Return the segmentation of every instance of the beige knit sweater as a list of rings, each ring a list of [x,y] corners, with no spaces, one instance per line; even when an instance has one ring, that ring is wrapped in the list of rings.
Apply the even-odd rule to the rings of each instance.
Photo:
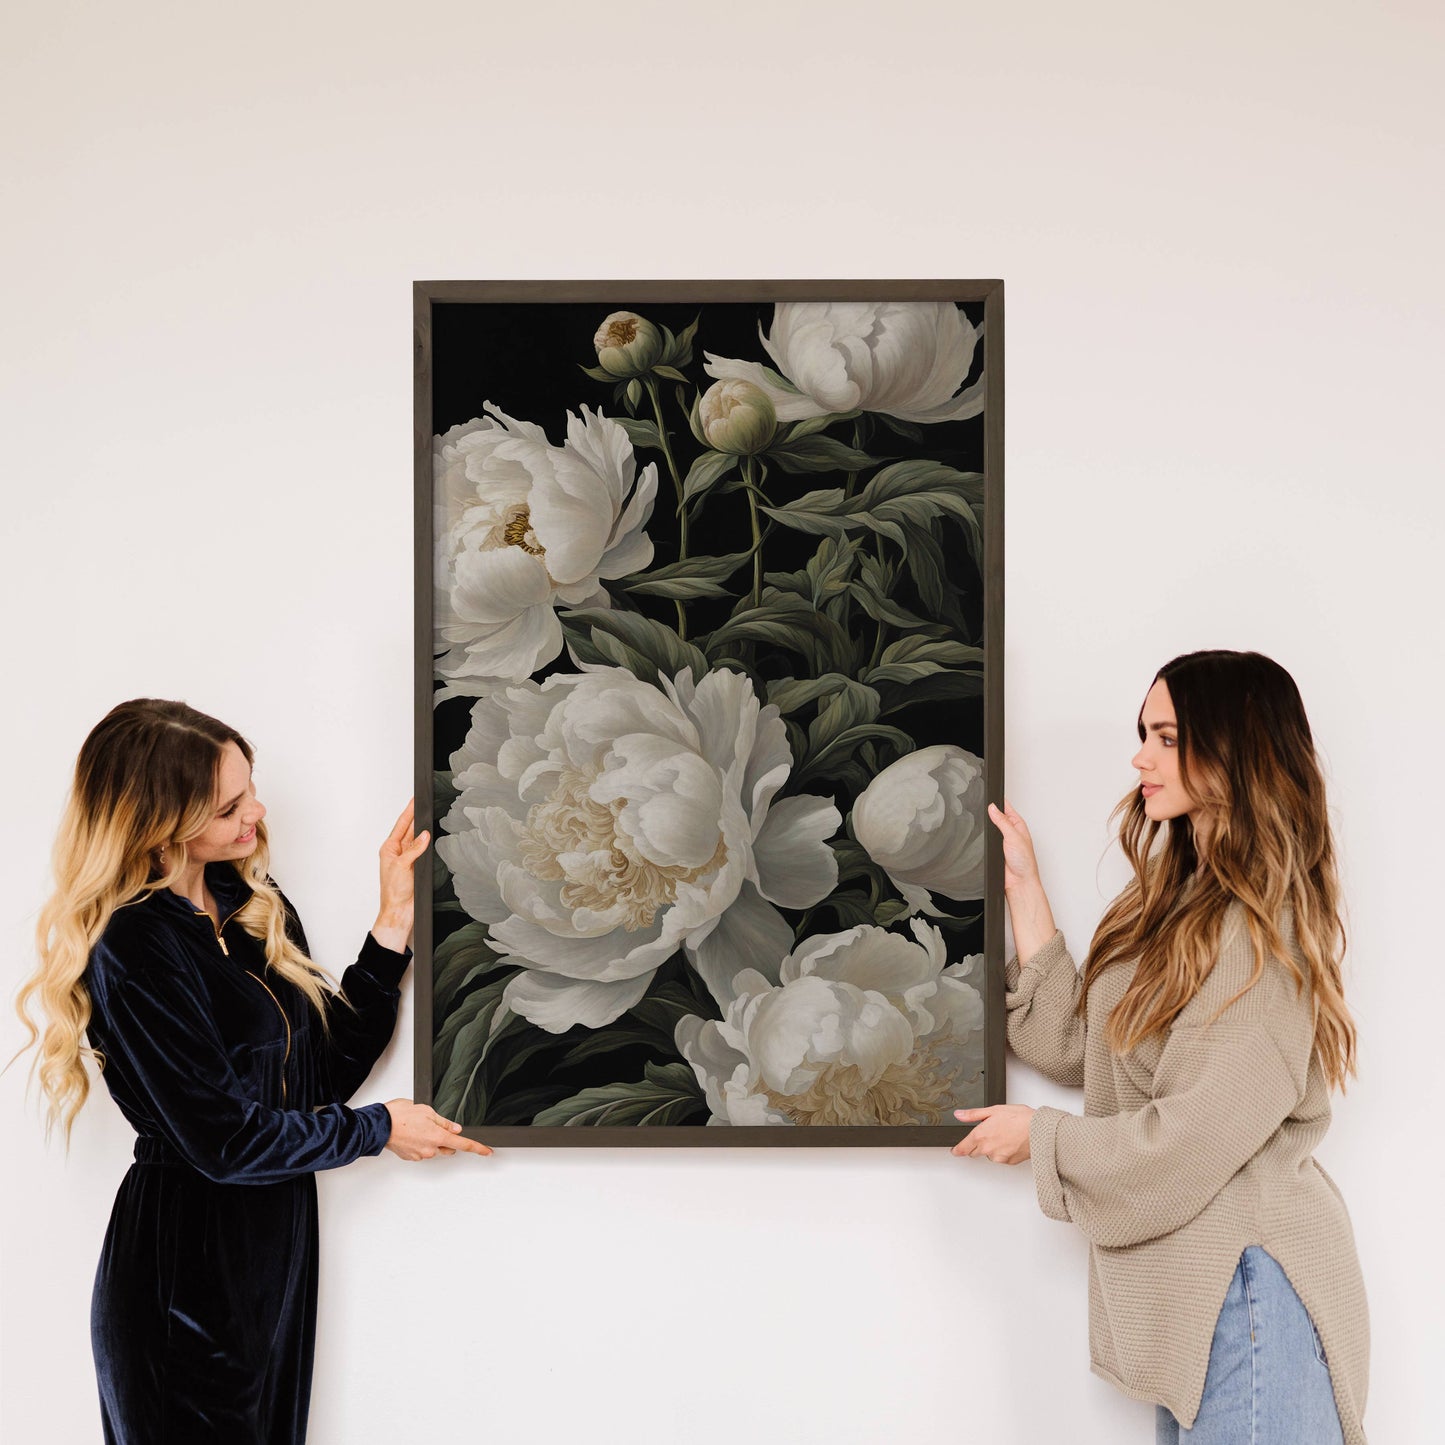
[[[1083,1116],[1041,1106],[1032,1117],[1029,1140],[1038,1201],[1047,1216],[1077,1225],[1090,1240],[1089,1300],[1091,1370],[1133,1397],[1167,1405],[1184,1427],[1192,1426],[1199,1408],[1218,1314],[1243,1249],[1257,1243],[1279,1262],[1314,1320],[1330,1367],[1345,1445],[1367,1445],[1362,1423],[1368,1383],[1370,1321],[1350,1218],[1335,1183],[1311,1156],[1331,1117],[1327,1083],[1313,1050],[1309,984],[1299,998],[1286,966],[1271,958],[1259,983],[1212,1023],[1207,1022],[1250,979],[1255,960],[1241,905],[1233,904],[1224,922],[1218,959],[1205,982],[1162,1040],[1155,1037],[1120,1059],[1106,1047],[1105,1022],[1132,977],[1132,964],[1116,963],[1094,980],[1083,1022],[1072,1014],[1083,982],[1059,932],[1021,968],[1016,955],[1006,966],[1007,1034],[1014,1053],[1050,1078],[1085,1089]],[[1283,936],[1309,979],[1287,923]]]

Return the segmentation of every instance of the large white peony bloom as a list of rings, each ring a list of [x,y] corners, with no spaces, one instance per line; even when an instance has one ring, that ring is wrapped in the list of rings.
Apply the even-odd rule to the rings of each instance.
[[[852,813],[853,833],[872,859],[882,867],[910,905],[910,912],[938,913],[929,893],[934,891],[956,900],[980,899],[984,894],[986,823],[985,773],[982,760],[956,745],[934,745],[908,754],[881,771],[856,800]]]
[[[435,630],[438,676],[449,684],[435,697],[484,694],[502,682],[523,680],[558,656],[564,643],[555,607],[609,605],[599,579],[615,579],[648,566],[654,548],[644,529],[652,511],[658,482],[655,463],[637,473],[631,442],[618,423],[583,406],[581,419],[569,413],[565,445],[551,446],[540,427],[512,419],[487,402],[489,416],[456,426],[434,439]]]
[[[982,962],[979,954],[947,967],[943,938],[935,927],[913,919],[914,941],[869,924],[809,939],[783,961],[778,985],[749,968],[739,973],[732,984],[737,995],[721,1021],[684,1017],[676,1027],[676,1042],[705,1091],[714,1124],[882,1125],[951,1122],[952,1109],[970,1101],[969,1089],[983,1070],[984,1004],[979,989],[968,980]]]
[[[524,965],[504,993],[508,1007],[554,1034],[579,1023],[597,1029],[640,1000],[657,968],[681,947],[721,1006],[732,1002],[731,979],[747,963],[772,976],[792,945],[793,931],[778,910],[810,908],[837,885],[837,862],[826,842],[842,821],[830,798],[805,795],[774,801],[794,763],[777,707],[760,705],[749,679],[729,669],[710,672],[695,686],[688,668],[658,688],[619,668],[600,667],[507,688],[473,705],[470,734],[451,760],[459,796],[444,820],[437,851],[452,871],[457,897],[470,915],[489,926],[491,942],[508,963]]]
[[[981,414],[984,406],[984,377],[962,391],[981,331],[973,326],[954,302],[778,302],[770,335],[760,332],[761,343],[789,385],[782,386],[763,364],[705,354],[705,371],[714,378],[744,380],[758,386],[774,404],[779,423],[854,410],[876,411],[914,423],[954,422]]]

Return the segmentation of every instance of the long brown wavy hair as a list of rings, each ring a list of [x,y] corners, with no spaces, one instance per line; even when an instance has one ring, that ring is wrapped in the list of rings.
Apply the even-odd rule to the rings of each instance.
[[[20,1053],[40,1042],[35,1062],[45,1100],[47,1133],[60,1122],[68,1144],[73,1120],[90,1092],[87,1057],[103,1068],[104,1060],[82,1040],[92,1012],[83,978],[90,952],[117,908],[133,904],[178,880],[188,867],[187,840],[199,834],[211,819],[224,745],[233,741],[252,764],[255,750],[236,730],[182,702],[142,698],[119,704],[90,732],[81,749],[51,857],[56,889],[39,914],[36,937],[39,967],[21,988],[15,1007],[30,1036]],[[254,892],[235,920],[264,945],[268,967],[294,984],[317,1009],[325,1028],[329,978],[287,935],[284,901],[269,876],[269,836],[261,819],[253,853],[230,864]],[[43,1018],[39,1027],[30,1015],[31,1000],[38,1001]]]
[[[1164,1034],[1203,983],[1214,964],[1226,909],[1241,903],[1256,955],[1255,971],[1239,998],[1262,977],[1268,956],[1284,962],[1302,988],[1305,981],[1282,936],[1281,923],[1288,916],[1310,975],[1316,1051],[1329,1084],[1343,1090],[1347,1074],[1355,1074],[1356,1031],[1343,996],[1341,966],[1346,942],[1324,781],[1298,687],[1286,669],[1259,653],[1216,650],[1183,654],[1159,669],[1175,710],[1180,783],[1210,816],[1201,841],[1188,815],[1161,824],[1148,818],[1137,786],[1115,808],[1120,842],[1135,878],[1105,912],[1091,943],[1077,1012],[1084,1014],[1088,988],[1103,970],[1119,960],[1136,960],[1134,978],[1109,1017],[1106,1036],[1111,1050],[1124,1055],[1153,1034]],[[1141,708],[1138,736],[1146,737]]]

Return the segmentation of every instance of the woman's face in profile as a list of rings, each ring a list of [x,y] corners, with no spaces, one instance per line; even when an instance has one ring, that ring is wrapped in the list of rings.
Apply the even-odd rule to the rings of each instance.
[[[190,859],[198,863],[245,858],[254,850],[257,844],[256,824],[266,815],[266,810],[256,796],[251,767],[242,751],[233,741],[225,744],[218,773],[211,820],[202,832],[186,840]]]
[[[1177,720],[1167,684],[1161,677],[1155,680],[1146,697],[1139,718],[1145,734],[1141,747],[1130,763],[1138,771],[1145,812],[1151,820],[1158,822],[1193,814],[1199,805],[1185,789],[1180,776]]]

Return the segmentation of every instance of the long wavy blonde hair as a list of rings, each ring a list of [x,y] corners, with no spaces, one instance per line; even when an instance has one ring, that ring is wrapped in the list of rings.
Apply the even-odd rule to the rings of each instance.
[[[233,741],[253,764],[254,749],[237,731],[179,701],[136,699],[118,705],[90,732],[81,749],[51,858],[56,889],[39,914],[36,937],[39,966],[21,988],[15,1007],[30,1036],[20,1052],[40,1043],[31,1071],[38,1074],[44,1098],[47,1138],[58,1121],[68,1144],[73,1121],[91,1089],[86,1059],[103,1069],[104,1059],[83,1041],[92,1006],[83,978],[90,953],[116,909],[131,905],[178,880],[188,867],[187,840],[199,834],[212,818],[224,745]],[[268,836],[263,820],[257,823],[257,845],[249,857],[231,864],[253,893],[235,920],[264,945],[267,967],[295,985],[318,1011],[324,1028],[331,981],[287,934],[285,904],[268,874]],[[38,1002],[42,1018],[39,1026],[31,1016],[31,1001]]]
[[[1301,989],[1305,980],[1283,940],[1280,923],[1288,915],[1310,976],[1317,1053],[1328,1082],[1342,1090],[1356,1067],[1356,1030],[1344,1000],[1341,968],[1346,940],[1324,782],[1300,694],[1290,673],[1267,657],[1253,652],[1207,651],[1178,656],[1155,675],[1167,685],[1177,721],[1179,768],[1184,789],[1210,814],[1202,845],[1188,815],[1161,824],[1148,818],[1137,786],[1115,808],[1121,844],[1135,878],[1104,914],[1091,943],[1078,1010],[1083,1015],[1089,986],[1106,967],[1123,960],[1136,960],[1134,977],[1108,1019],[1106,1039],[1112,1051],[1124,1055],[1153,1034],[1163,1034],[1198,991],[1213,966],[1226,910],[1233,901],[1242,904],[1256,957],[1254,973],[1238,998],[1262,977],[1268,955],[1285,963]],[[1138,735],[1145,737],[1141,708]]]

